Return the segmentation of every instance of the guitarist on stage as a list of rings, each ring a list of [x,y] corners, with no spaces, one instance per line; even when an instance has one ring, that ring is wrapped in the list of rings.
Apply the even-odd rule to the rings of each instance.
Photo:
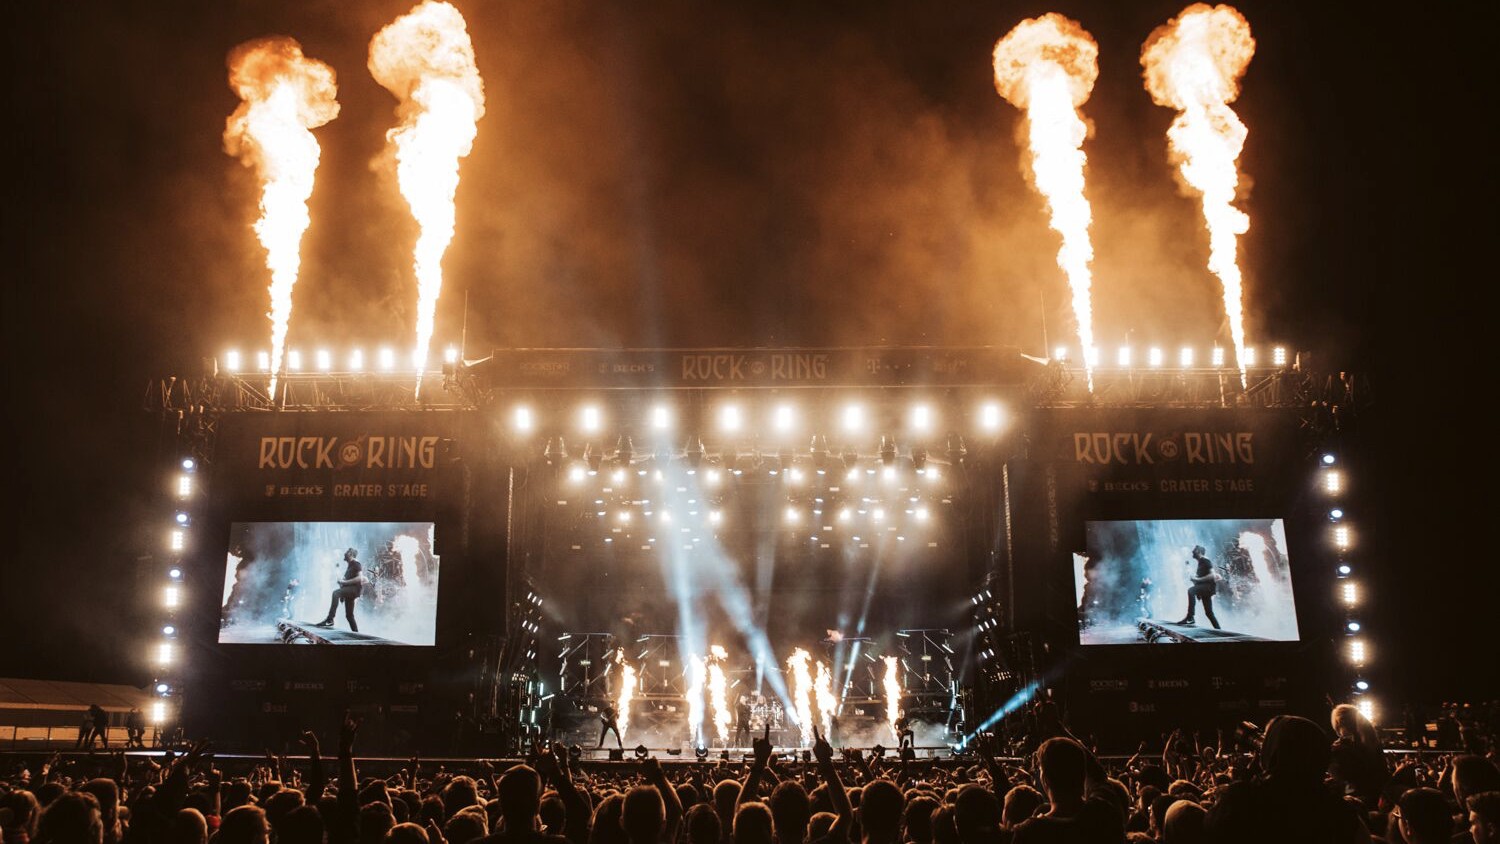
[[[618,712],[613,704],[607,704],[600,712],[601,732],[597,747],[603,747],[606,736],[612,731],[615,735],[618,747],[623,750],[623,744],[618,725]]]
[[[1186,562],[1191,565],[1196,562],[1196,574],[1191,577],[1191,584],[1188,590],[1188,605],[1186,617],[1177,624],[1190,626],[1195,624],[1195,598],[1201,602],[1206,616],[1216,631],[1221,628],[1213,612],[1212,599],[1217,590],[1216,584],[1218,579],[1211,561],[1206,555],[1206,549],[1200,545],[1195,545],[1192,551],[1193,558]]]

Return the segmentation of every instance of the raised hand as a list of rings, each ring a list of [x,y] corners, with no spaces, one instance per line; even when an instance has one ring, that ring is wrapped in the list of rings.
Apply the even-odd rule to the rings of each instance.
[[[360,725],[360,720],[346,711],[341,727],[340,736],[340,754],[345,755],[352,755],[355,738]]]
[[[299,735],[298,740],[306,749],[309,756],[318,756],[320,751],[319,741],[316,735],[310,730],[305,730]]]
[[[812,750],[815,758],[820,764],[824,764],[832,762],[834,752],[832,747],[821,734],[816,725],[814,725],[813,729],[815,740]]]
[[[770,738],[771,727],[769,722],[765,725],[764,736],[753,739],[752,746],[754,762],[759,765],[765,765],[771,757],[773,748]]]
[[[641,766],[643,774],[647,780],[654,783],[661,781],[664,777],[661,766],[660,761],[653,756],[645,758],[641,762]]]

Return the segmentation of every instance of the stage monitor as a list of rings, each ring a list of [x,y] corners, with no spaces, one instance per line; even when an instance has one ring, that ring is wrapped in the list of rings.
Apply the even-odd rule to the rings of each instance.
[[[435,641],[439,559],[433,552],[434,524],[425,522],[239,522],[232,524],[225,573],[219,642],[225,644],[315,644],[383,646],[432,646]]]
[[[1086,524],[1085,552],[1073,554],[1080,645],[1165,644],[1210,644],[1297,641],[1299,637],[1283,519],[1237,519],[1090,521]]]

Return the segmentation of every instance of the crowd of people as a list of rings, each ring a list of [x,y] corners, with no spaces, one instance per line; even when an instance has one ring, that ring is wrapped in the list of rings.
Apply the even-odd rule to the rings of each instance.
[[[746,760],[582,762],[561,745],[537,748],[523,763],[479,761],[452,769],[412,760],[403,767],[366,761],[362,777],[354,755],[359,721],[345,717],[334,764],[325,763],[315,734],[303,733],[305,755],[294,760],[271,756],[256,764],[214,757],[207,742],[195,743],[179,755],[130,757],[125,753],[16,758],[0,774],[0,844],[681,844],[1034,844],[1050,842],[1239,842],[1435,844],[1500,841],[1500,771],[1493,734],[1471,728],[1459,753],[1389,751],[1354,706],[1335,706],[1327,724],[1283,715],[1260,727],[1220,733],[1213,741],[1179,731],[1127,758],[1099,756],[1058,719],[1043,719],[1024,756],[1008,756],[991,737],[978,736],[961,756],[933,760],[837,751],[819,734],[809,754],[784,756],[762,734]]]

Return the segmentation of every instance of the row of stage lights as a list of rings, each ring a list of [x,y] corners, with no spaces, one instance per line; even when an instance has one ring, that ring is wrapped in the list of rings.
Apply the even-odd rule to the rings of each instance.
[[[750,410],[736,401],[730,400],[718,404],[714,415],[717,431],[726,436],[746,436],[766,429],[781,437],[796,434],[803,429],[806,422],[796,405],[784,401],[770,408],[765,428],[761,428]],[[843,434],[851,436],[869,434],[877,423],[870,408],[860,402],[848,402],[838,409],[836,424]],[[908,434],[923,435],[936,433],[940,421],[933,405],[918,401],[908,408],[901,423]],[[972,418],[973,426],[983,433],[996,435],[1004,429],[1007,417],[1005,409],[998,401],[982,401],[975,409]],[[680,427],[672,407],[664,402],[650,406],[640,421],[650,431],[665,435]],[[603,433],[607,420],[604,408],[597,404],[585,404],[579,407],[573,420],[576,430],[586,435]],[[529,404],[516,404],[509,412],[510,427],[519,435],[525,436],[538,431],[543,423],[539,412]],[[895,447],[893,438],[886,436],[879,443],[882,453]],[[828,451],[825,438],[819,437],[814,443],[813,450]],[[701,444],[690,443],[687,450],[701,449]]]
[[[1133,368],[1138,366],[1135,346],[1124,345],[1116,348],[1113,363],[1118,368]],[[1166,368],[1168,359],[1166,351],[1160,347],[1148,347],[1145,351],[1144,361],[1146,366],[1153,369]],[[1179,349],[1176,358],[1177,368],[1190,369],[1199,367],[1197,349],[1185,346]],[[1209,351],[1208,367],[1216,369],[1229,367],[1228,356],[1224,348],[1215,346]],[[1290,362],[1288,350],[1283,346],[1273,346],[1270,353],[1270,365],[1277,368],[1286,367]],[[1101,349],[1094,347],[1089,350],[1087,361],[1091,367],[1102,367],[1105,357]],[[1247,347],[1244,352],[1243,363],[1246,367],[1259,367],[1257,350],[1253,347]],[[1053,350],[1053,360],[1065,363],[1072,361],[1069,347],[1060,346]]]
[[[390,347],[380,347],[367,356],[365,350],[356,348],[345,353],[341,359],[330,349],[318,349],[308,354],[299,349],[287,350],[283,364],[286,372],[352,372],[416,373],[427,370],[427,361],[417,352],[412,352],[404,366],[401,353]],[[253,353],[253,368],[249,357],[237,350],[228,350],[220,359],[223,369],[229,373],[252,372],[270,374],[271,354],[263,350]],[[1116,348],[1112,361],[1116,367],[1133,368],[1139,358],[1149,368],[1166,368],[1168,353],[1161,347],[1146,347],[1143,357],[1137,358],[1136,347],[1125,345]],[[1198,350],[1188,345],[1178,349],[1175,359],[1177,367],[1187,369],[1200,367]],[[1207,367],[1216,369],[1230,367],[1229,356],[1225,348],[1216,346],[1209,350]],[[1273,346],[1270,351],[1270,365],[1279,368],[1290,364],[1289,352],[1285,346]],[[1099,347],[1092,347],[1087,355],[1089,366],[1104,366],[1105,355]],[[1068,347],[1059,346],[1053,350],[1052,360],[1065,363],[1074,360]],[[1243,362],[1246,367],[1260,366],[1256,347],[1246,347]],[[459,349],[449,346],[444,353],[444,363],[451,366],[459,362]]]
[[[178,693],[177,678],[180,674],[176,669],[180,659],[178,638],[180,630],[179,610],[184,604],[184,574],[182,557],[187,547],[187,535],[191,525],[190,505],[198,491],[198,460],[188,457],[178,462],[172,484],[172,498],[175,504],[167,541],[169,560],[161,593],[164,612],[159,629],[159,637],[150,649],[149,659],[154,669],[153,698],[149,714],[150,721],[159,726],[168,722],[171,714],[171,703]]]
[[[1365,671],[1372,660],[1366,631],[1358,609],[1361,600],[1360,587],[1350,560],[1350,551],[1354,544],[1353,529],[1341,502],[1347,488],[1346,473],[1335,453],[1326,453],[1321,456],[1318,482],[1329,503],[1327,514],[1331,541],[1335,550],[1337,598],[1344,608],[1344,657],[1354,676],[1352,683],[1356,706],[1365,717],[1373,721],[1376,713],[1373,699],[1369,695],[1371,687]]]

